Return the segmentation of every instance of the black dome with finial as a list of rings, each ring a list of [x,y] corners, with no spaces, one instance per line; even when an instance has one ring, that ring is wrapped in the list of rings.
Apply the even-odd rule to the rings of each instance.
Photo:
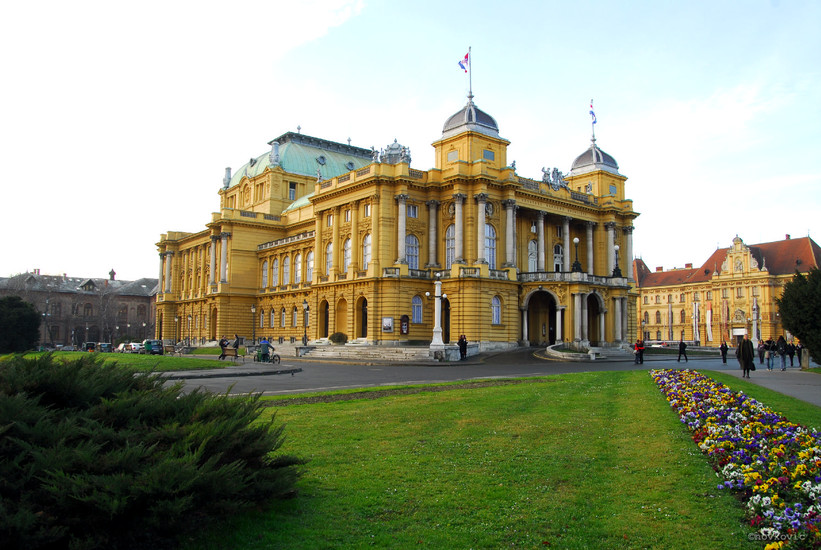
[[[499,128],[494,118],[477,107],[473,102],[473,95],[468,95],[468,102],[464,108],[450,117],[443,126],[443,137],[449,137],[467,131],[473,131],[498,138],[499,137]]]

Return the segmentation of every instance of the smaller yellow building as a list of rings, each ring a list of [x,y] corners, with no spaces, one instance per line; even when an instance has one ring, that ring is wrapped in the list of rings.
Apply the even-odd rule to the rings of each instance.
[[[634,271],[639,292],[638,315],[641,328],[638,335],[646,341],[684,341],[701,345],[718,347],[723,340],[732,346],[747,333],[756,345],[759,339],[776,338],[782,334],[789,338],[782,325],[775,300],[782,295],[784,285],[792,279],[796,272],[805,273],[821,264],[821,248],[809,237],[793,239],[787,234],[785,240],[748,246],[736,235],[730,248],[717,249],[699,268],[687,263],[683,269],[663,270],[660,266],[651,272],[641,258],[634,261]]]

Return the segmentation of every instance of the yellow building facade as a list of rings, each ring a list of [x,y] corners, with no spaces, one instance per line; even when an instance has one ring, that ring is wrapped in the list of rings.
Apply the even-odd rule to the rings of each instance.
[[[695,268],[689,263],[682,269],[663,270],[660,266],[651,272],[641,259],[634,260],[636,279],[639,291],[638,314],[641,326],[637,334],[649,342],[660,341],[676,342],[681,340],[702,345],[718,347],[724,341],[733,347],[747,333],[756,345],[759,339],[776,339],[782,335],[790,338],[782,326],[776,300],[782,295],[784,285],[792,279],[797,271],[805,273],[821,263],[821,249],[808,237],[792,239],[788,234],[784,240],[747,246],[737,235],[732,242],[732,246],[716,250],[700,267]]]
[[[157,297],[157,336],[166,339],[214,340],[226,335],[257,339],[262,336],[322,344],[335,332],[346,333],[350,345],[427,345],[450,349],[462,333],[482,351],[569,341],[579,347],[620,345],[636,333],[635,292],[631,290],[633,221],[636,217],[616,161],[594,143],[575,160],[569,173],[543,169],[542,179],[521,178],[506,157],[509,141],[501,137],[495,119],[475,106],[471,94],[465,107],[445,121],[441,137],[434,142],[435,167],[426,171],[411,168],[410,150],[395,142],[380,152],[290,132],[269,142],[271,149],[232,174],[228,168],[219,193],[220,207],[203,230],[194,233],[170,231],[162,235],[157,245],[160,256],[160,291]]]

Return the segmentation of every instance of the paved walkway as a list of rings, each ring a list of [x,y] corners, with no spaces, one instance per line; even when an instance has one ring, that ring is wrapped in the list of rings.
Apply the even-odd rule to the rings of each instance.
[[[756,365],[756,371],[751,372],[750,377],[747,381],[778,392],[807,402],[821,407],[821,374],[803,371],[796,367],[781,371],[780,368],[769,372],[764,365]],[[742,373],[739,368],[729,370],[719,369],[741,379]],[[732,363],[738,363],[734,359]],[[728,357],[728,366],[730,361]]]

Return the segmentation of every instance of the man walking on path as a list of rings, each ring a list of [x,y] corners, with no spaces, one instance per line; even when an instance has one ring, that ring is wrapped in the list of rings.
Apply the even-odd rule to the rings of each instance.
[[[224,335],[219,341],[219,346],[221,350],[221,352],[218,358],[220,360],[224,360],[225,358],[225,349],[227,348],[228,344],[227,338]]]
[[[749,339],[749,336],[745,334],[744,340],[738,347],[736,353],[740,366],[743,371],[742,378],[750,378],[749,372],[755,368],[754,363],[755,351],[753,348],[752,343]]]
[[[679,352],[677,362],[680,362],[680,360],[682,356],[683,355],[685,359],[685,362],[689,362],[686,354],[686,349],[687,345],[682,339],[679,344],[679,349],[678,347]]]
[[[722,360],[723,363],[726,364],[727,354],[729,348],[728,347],[726,342],[722,340],[722,343],[719,349],[721,354]]]

